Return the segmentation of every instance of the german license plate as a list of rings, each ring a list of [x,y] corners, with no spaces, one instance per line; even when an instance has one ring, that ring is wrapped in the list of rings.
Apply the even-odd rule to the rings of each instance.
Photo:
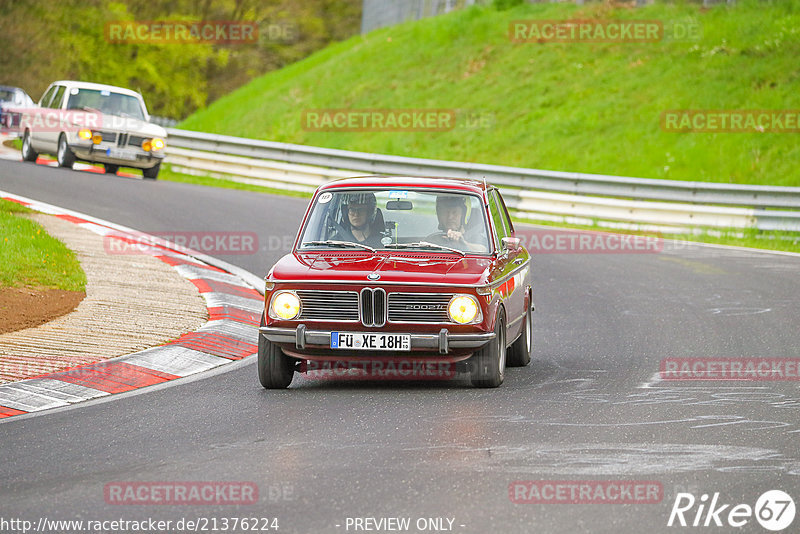
[[[134,152],[127,150],[115,148],[107,148],[106,151],[106,155],[113,158],[119,159],[132,160],[136,160],[136,155]]]
[[[334,349],[363,350],[380,350],[403,351],[410,351],[410,334],[372,333],[344,332],[331,332],[330,347]]]

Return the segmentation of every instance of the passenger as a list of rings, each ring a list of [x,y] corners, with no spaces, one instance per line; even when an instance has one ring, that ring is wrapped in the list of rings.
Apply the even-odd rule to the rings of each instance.
[[[347,233],[336,238],[346,241],[352,241],[375,248],[382,247],[381,240],[383,236],[380,229],[376,227],[376,218],[378,214],[376,198],[373,193],[352,193],[345,196],[342,211],[346,214],[344,228]]]

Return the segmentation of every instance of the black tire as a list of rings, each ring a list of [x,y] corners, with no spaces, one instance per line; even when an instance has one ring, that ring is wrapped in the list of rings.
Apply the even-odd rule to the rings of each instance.
[[[59,137],[57,155],[57,166],[72,169],[76,159],[74,154],[69,147],[66,140],[66,135],[62,133]]]
[[[515,342],[509,348],[507,359],[507,367],[523,367],[528,365],[531,361],[532,343],[532,313],[529,301],[526,307],[526,313],[522,332]]]
[[[474,387],[487,388],[495,388],[501,385],[504,379],[504,375],[506,355],[506,345],[505,318],[501,313],[495,322],[495,338],[473,354],[470,360],[471,364],[470,368],[471,382]]]
[[[293,359],[285,355],[279,346],[271,342],[259,333],[258,352],[258,374],[261,385],[266,389],[285,389],[290,385],[293,379],[294,371]]]
[[[104,170],[106,174],[116,174],[119,170],[120,166],[119,165],[109,164],[104,164]]]
[[[144,179],[156,180],[158,176],[160,169],[161,161],[154,166],[148,169],[142,169]]]
[[[25,130],[23,137],[22,147],[21,152],[23,160],[29,162],[36,162],[38,157],[38,153],[32,148],[30,137],[30,130]]]

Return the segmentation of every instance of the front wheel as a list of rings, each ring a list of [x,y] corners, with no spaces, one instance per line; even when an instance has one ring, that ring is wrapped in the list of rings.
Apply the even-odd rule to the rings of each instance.
[[[143,177],[146,179],[156,180],[158,176],[160,169],[161,161],[154,166],[148,169],[143,169]]]
[[[471,358],[470,378],[473,386],[484,388],[495,388],[501,385],[504,379],[504,373],[506,361],[506,342],[505,321],[502,313],[495,322],[494,339],[475,352]]]
[[[21,151],[23,160],[29,162],[36,162],[38,157],[38,153],[32,148],[30,136],[30,131],[26,130],[23,136],[22,147]]]
[[[528,365],[531,361],[532,345],[532,313],[530,304],[526,304],[526,312],[524,320],[525,323],[521,334],[509,349],[507,364],[510,367],[523,367]]]
[[[294,368],[292,359],[284,354],[279,346],[269,341],[259,332],[258,353],[258,374],[261,385],[266,389],[284,389],[288,387],[292,381],[294,373]]]
[[[75,156],[71,149],[68,146],[65,134],[61,134],[59,138],[57,154],[57,162],[59,167],[72,168],[75,162]]]

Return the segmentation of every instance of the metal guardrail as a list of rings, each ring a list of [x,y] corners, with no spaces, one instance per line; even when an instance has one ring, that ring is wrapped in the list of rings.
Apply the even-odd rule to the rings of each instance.
[[[510,209],[525,217],[558,222],[590,223],[600,221],[613,221],[615,225],[683,232],[699,227],[734,228],[757,228],[763,230],[800,231],[800,187],[745,185],[648,179],[542,170],[384,155],[257,140],[168,128],[167,159],[178,171],[294,190],[311,191],[322,183],[335,178],[368,174],[457,177],[485,180],[502,188]]]

